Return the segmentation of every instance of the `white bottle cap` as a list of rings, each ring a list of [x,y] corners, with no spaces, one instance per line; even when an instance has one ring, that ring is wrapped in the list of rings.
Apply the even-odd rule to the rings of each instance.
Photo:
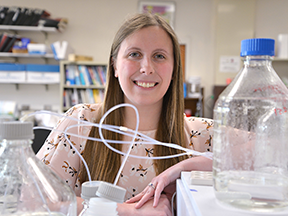
[[[126,193],[126,189],[123,188],[116,185],[110,184],[112,183],[105,182],[101,182],[98,189],[96,193],[97,196],[113,201],[118,203],[122,203],[124,202],[124,198]]]
[[[82,182],[81,193],[81,198],[85,199],[89,199],[93,197],[96,197],[96,193],[100,184],[101,181],[88,181],[83,183]]]
[[[11,122],[0,122],[0,140],[4,139],[13,140],[29,139],[33,139],[34,138],[33,127],[33,123],[31,122],[9,121]]]

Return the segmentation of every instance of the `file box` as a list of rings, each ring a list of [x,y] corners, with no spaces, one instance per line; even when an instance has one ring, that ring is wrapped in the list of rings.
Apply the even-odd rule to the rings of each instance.
[[[25,67],[26,68],[24,64],[5,63],[4,63],[0,63],[0,83],[22,83],[26,81],[25,71]]]
[[[60,81],[59,65],[51,65],[31,64],[27,64],[26,67],[27,78],[27,82],[32,83],[43,83],[48,84],[59,83]]]

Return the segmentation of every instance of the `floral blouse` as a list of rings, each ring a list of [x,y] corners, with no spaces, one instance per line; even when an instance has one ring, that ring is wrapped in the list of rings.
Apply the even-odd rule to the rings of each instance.
[[[75,148],[81,153],[85,147],[86,139],[83,137],[72,135],[76,134],[84,136],[88,136],[92,125],[72,127],[75,125],[81,123],[79,120],[91,122],[95,122],[95,116],[101,106],[100,104],[78,104],[67,111],[65,114],[68,118],[61,118],[46,140],[42,147],[37,154],[37,157],[41,160],[48,166],[73,189],[76,195],[80,197],[81,191],[81,185],[78,176],[81,160],[74,149],[70,145],[66,139],[63,132],[67,128],[70,128],[66,131],[71,134],[66,135]],[[130,154],[143,156],[148,159],[141,159],[132,157],[128,157],[120,176],[117,184],[127,190],[125,199],[128,199],[142,191],[149,183],[156,174],[154,169],[152,156],[153,156],[153,144],[141,144],[141,136],[138,136],[138,143],[134,144],[130,153]],[[185,122],[185,132],[187,143],[186,149],[187,147],[199,152],[212,151],[212,136],[213,120],[204,118],[188,117],[184,116]],[[155,137],[156,130],[150,131],[139,131],[140,133],[148,136],[154,139]],[[123,152],[127,152],[130,145],[123,145],[122,150]]]

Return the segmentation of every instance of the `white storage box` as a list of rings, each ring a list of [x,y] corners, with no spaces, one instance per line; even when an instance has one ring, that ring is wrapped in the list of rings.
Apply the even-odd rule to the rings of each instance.
[[[4,63],[0,63],[0,83],[22,83],[26,81],[25,78],[25,70],[26,68],[24,64],[20,64]]]
[[[27,64],[26,66],[27,78],[27,82],[32,83],[41,83],[50,84],[59,83],[60,81],[59,65],[49,65],[31,64]]]
[[[31,54],[41,54],[43,55],[47,53],[47,48],[45,44],[39,44],[29,43],[27,46],[28,53]]]

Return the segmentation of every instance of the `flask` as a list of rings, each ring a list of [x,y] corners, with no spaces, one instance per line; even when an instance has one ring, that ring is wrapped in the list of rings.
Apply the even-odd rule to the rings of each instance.
[[[31,144],[34,136],[33,131],[33,122],[24,122],[12,121],[10,122],[4,122],[0,123],[0,201],[0,215],[6,216],[11,215],[23,215],[27,216],[31,215],[44,216],[63,216],[67,215],[72,216],[76,216],[77,212],[77,206],[75,194],[69,186],[63,181],[41,161],[37,159],[32,149]]]
[[[89,202],[91,198],[96,197],[97,197],[96,193],[98,189],[100,182],[100,181],[90,181],[82,183],[81,192],[81,198],[84,199],[83,203],[83,208],[79,215],[79,216],[83,216],[89,207]]]
[[[287,170],[288,160],[288,90],[273,68],[272,63],[274,52],[274,48],[275,40],[267,38],[254,38],[241,41],[241,57],[243,57],[244,63],[242,68],[233,80],[220,95],[214,107],[213,164],[214,191],[216,197],[222,204],[251,211],[264,212],[272,212],[281,210],[288,206],[288,174]]]

